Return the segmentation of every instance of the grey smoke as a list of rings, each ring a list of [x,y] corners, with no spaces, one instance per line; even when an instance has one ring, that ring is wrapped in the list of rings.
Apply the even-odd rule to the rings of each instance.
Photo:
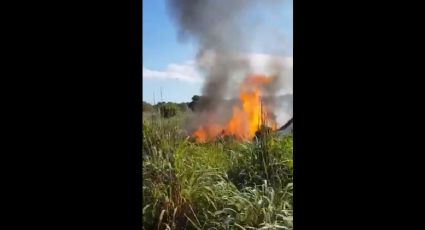
[[[244,12],[246,12],[255,0],[193,0],[169,0],[169,8],[171,14],[177,23],[179,31],[179,38],[183,40],[190,38],[196,39],[200,46],[201,50],[206,49],[212,49],[220,52],[223,51],[235,50],[244,46],[243,42],[247,40],[242,37],[243,28],[240,25],[240,20]]]
[[[216,113],[220,112],[220,117],[227,117],[232,112],[228,105],[223,103],[225,96],[237,96],[239,89],[239,85],[234,84],[235,79],[238,74],[246,75],[251,73],[251,67],[249,62],[240,58],[240,54],[249,51],[251,47],[251,41],[250,37],[256,32],[253,25],[246,23],[246,16],[255,11],[260,5],[262,10],[267,6],[271,14],[274,5],[283,2],[280,0],[168,0],[168,9],[178,28],[178,36],[179,40],[184,41],[192,40],[196,42],[199,47],[197,58],[198,67],[205,75],[205,83],[202,90],[202,94],[208,99],[203,105],[203,113],[199,116],[202,121],[212,110]],[[280,74],[281,76],[285,67],[281,63],[270,61],[269,67],[276,80],[267,90],[270,105],[274,106],[277,102],[273,97],[279,90],[282,84]],[[262,25],[259,21],[255,26]],[[207,66],[205,63],[206,59],[208,62]]]

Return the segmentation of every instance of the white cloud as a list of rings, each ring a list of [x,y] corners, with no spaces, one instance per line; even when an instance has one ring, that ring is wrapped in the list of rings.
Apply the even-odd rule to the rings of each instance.
[[[204,81],[200,74],[197,70],[194,61],[188,61],[182,64],[169,64],[165,70],[163,71],[152,70],[147,68],[143,65],[143,79],[171,79],[183,81],[193,83],[200,82]]]
[[[143,65],[143,79],[153,79],[176,80],[192,83],[200,83],[204,81],[204,79],[201,73],[197,68],[195,61],[191,60],[185,62],[182,64],[170,64],[163,70],[155,70],[147,68]],[[243,54],[237,55],[243,60],[248,60],[251,66],[251,70],[261,74],[270,74],[270,68],[269,64],[273,62],[281,64],[283,67],[283,75],[286,85],[283,89],[285,93],[292,92],[292,75],[293,61],[292,57],[285,57],[256,53],[249,54]],[[203,56],[201,60],[201,65],[208,66],[214,58],[215,54],[210,52]]]

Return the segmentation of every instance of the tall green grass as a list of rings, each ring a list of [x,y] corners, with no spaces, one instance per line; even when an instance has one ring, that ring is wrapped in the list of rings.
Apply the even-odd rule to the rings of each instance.
[[[238,142],[231,140],[218,140],[212,143],[198,144],[191,141],[180,129],[185,116],[178,116],[169,119],[147,118],[143,122],[143,229],[277,229],[292,229],[292,195],[293,191],[292,178],[292,137],[278,138],[271,132],[263,130],[254,142]]]

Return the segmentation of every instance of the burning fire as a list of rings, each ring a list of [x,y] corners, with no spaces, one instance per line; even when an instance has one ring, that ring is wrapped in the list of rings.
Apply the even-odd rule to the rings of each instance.
[[[254,75],[246,78],[240,88],[239,101],[238,105],[233,106],[231,118],[223,125],[208,121],[203,125],[193,132],[192,136],[195,137],[198,142],[204,142],[209,141],[221,136],[233,136],[237,139],[244,140],[252,139],[255,135],[256,131],[263,125],[270,126],[274,131],[277,125],[274,119],[270,116],[271,112],[270,108],[262,103],[261,98],[264,87],[272,83],[273,78],[259,75]]]

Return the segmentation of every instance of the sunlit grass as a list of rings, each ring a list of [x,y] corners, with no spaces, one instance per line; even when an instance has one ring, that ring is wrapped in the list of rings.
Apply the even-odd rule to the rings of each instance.
[[[169,119],[160,119],[156,117],[145,117],[143,124],[143,228],[148,229],[292,229],[292,137],[278,138],[272,133],[263,134],[256,142],[234,142],[230,140],[221,140],[211,143],[201,144],[193,143],[180,129],[184,120],[184,115],[180,115]]]

